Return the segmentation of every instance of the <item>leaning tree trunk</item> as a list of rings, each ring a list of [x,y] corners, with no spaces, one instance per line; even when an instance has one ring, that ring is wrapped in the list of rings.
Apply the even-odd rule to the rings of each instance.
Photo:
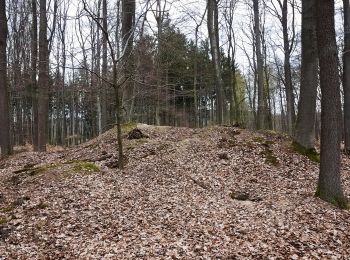
[[[340,168],[341,116],[340,85],[338,73],[338,60],[336,38],[335,33],[334,10],[334,0],[324,0],[322,1],[317,1],[317,43],[319,57],[320,71],[320,81],[322,97],[321,102],[321,155],[319,179],[316,195],[324,200],[332,203],[339,207],[346,207],[347,205],[343,192],[341,184]]]
[[[302,3],[302,29],[301,34],[302,48],[301,74],[300,97],[298,106],[298,114],[295,131],[295,142],[307,149],[313,149],[315,145],[315,127],[316,105],[318,78],[318,62],[316,32],[315,1],[316,0],[304,0]]]
[[[9,98],[7,82],[7,58],[6,54],[7,40],[7,26],[6,9],[6,5],[5,0],[0,0],[0,123],[0,139],[1,155],[4,156],[11,154],[12,150],[11,144],[10,129],[9,103]]]
[[[40,18],[39,41],[39,66],[38,89],[38,130],[37,151],[46,151],[47,132],[49,97],[48,98],[49,78],[48,48],[47,29],[46,4],[46,0],[40,0]]]
[[[344,127],[345,147],[345,151],[350,155],[350,11],[349,0],[343,0],[344,10],[344,40],[343,63],[343,79],[344,101]]]

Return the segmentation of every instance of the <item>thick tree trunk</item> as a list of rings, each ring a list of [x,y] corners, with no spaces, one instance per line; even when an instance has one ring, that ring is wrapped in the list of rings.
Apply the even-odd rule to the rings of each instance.
[[[48,97],[49,79],[48,45],[47,32],[47,28],[46,5],[46,0],[40,0],[40,18],[39,41],[39,67],[38,90],[38,130],[37,151],[46,151],[47,133],[48,117],[49,95]]]
[[[257,129],[263,129],[266,127],[265,124],[266,111],[264,99],[264,85],[263,80],[264,82],[263,73],[263,60],[261,50],[261,38],[260,25],[259,4],[259,0],[253,0],[254,23],[255,46],[255,49],[257,61],[257,76],[258,94],[258,98],[257,121]]]
[[[315,127],[316,105],[318,78],[318,62],[316,32],[316,25],[315,0],[304,0],[302,3],[302,29],[301,33],[302,49],[301,74],[300,97],[298,106],[298,114],[295,131],[295,142],[296,142],[307,149],[313,149],[315,144]]]
[[[344,39],[343,62],[343,79],[344,101],[344,127],[345,147],[345,151],[350,154],[350,9],[349,0],[343,0],[344,10]]]
[[[126,118],[128,121],[132,120],[133,114],[134,85],[131,76],[133,72],[134,68],[134,55],[132,54],[134,33],[135,13],[135,0],[122,0],[122,39],[123,45],[122,45],[124,52],[123,60],[124,70],[124,76],[127,80],[124,87],[125,91],[124,92],[124,105],[127,114]]]
[[[320,82],[322,95],[321,106],[321,152],[320,171],[317,191],[315,195],[324,200],[332,203],[340,207],[347,207],[341,184],[340,168],[341,116],[340,86],[338,72],[338,58],[335,31],[334,12],[334,0],[324,0],[322,1],[317,1],[317,43],[319,57],[320,71]]]
[[[218,33],[218,9],[216,0],[208,0],[208,31],[211,49],[211,53],[213,62],[215,75],[216,95],[216,107],[217,121],[218,125],[223,123],[223,112],[224,108],[223,91],[223,87],[221,67],[220,56],[219,44]]]
[[[0,141],[1,155],[6,156],[12,153],[11,141],[10,132],[10,126],[9,103],[9,98],[7,80],[7,58],[6,54],[7,40],[7,30],[6,5],[5,0],[0,0],[0,123]]]

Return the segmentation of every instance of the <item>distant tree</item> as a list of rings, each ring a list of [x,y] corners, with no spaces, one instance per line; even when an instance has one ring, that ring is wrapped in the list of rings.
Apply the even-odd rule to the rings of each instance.
[[[334,204],[339,207],[347,207],[347,203],[342,190],[340,170],[340,162],[341,122],[341,113],[340,86],[338,70],[338,60],[336,38],[335,32],[334,9],[334,0],[325,0],[321,1],[316,1],[317,11],[317,41],[320,69],[320,81],[322,97],[321,102],[321,155],[319,179],[316,195],[324,200]]]
[[[313,149],[315,145],[315,127],[316,105],[316,101],[318,81],[318,59],[317,50],[316,27],[316,19],[315,0],[304,0],[302,3],[302,15],[301,46],[302,50],[301,63],[301,71],[300,94],[298,109],[298,114],[295,131],[295,142],[307,149]]]
[[[7,56],[6,52],[7,44],[7,38],[8,30],[7,26],[6,7],[6,0],[0,0],[0,139],[1,155],[6,156],[12,153],[11,141],[10,132],[10,125],[9,102],[8,86],[7,77]]]

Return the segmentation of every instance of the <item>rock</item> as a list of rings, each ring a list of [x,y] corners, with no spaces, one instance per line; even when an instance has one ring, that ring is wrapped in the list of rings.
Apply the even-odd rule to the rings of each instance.
[[[136,139],[149,138],[149,136],[145,135],[140,129],[136,128],[135,128],[129,132],[127,136],[127,138],[131,140]]]
[[[218,154],[219,159],[224,160],[228,160],[229,158],[228,154],[225,152],[221,153]]]

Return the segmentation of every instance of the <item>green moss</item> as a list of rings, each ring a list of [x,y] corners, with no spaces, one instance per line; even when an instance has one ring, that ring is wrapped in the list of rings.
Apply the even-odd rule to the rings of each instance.
[[[44,229],[46,225],[45,221],[38,221],[36,224],[36,226],[37,230],[41,231],[44,230]]]
[[[121,129],[123,134],[127,133],[133,129],[137,127],[137,123],[134,121],[131,121],[127,122],[121,125]]]
[[[263,154],[265,158],[265,162],[272,165],[276,166],[280,165],[279,164],[278,160],[276,156],[274,156],[273,152],[269,147],[265,147],[264,151],[261,153]]]
[[[1,209],[2,212],[10,212],[11,211],[16,207],[12,204],[9,205]]]
[[[312,161],[319,163],[320,161],[320,154],[313,148],[310,149],[306,148],[298,143],[297,142],[293,142],[292,145],[292,150],[296,152],[307,157],[308,158]]]
[[[74,171],[79,172],[83,171],[86,172],[100,172],[100,167],[97,165],[93,163],[89,162],[78,162],[74,165],[73,169]]]
[[[329,195],[322,193],[319,186],[317,186],[317,191],[316,189],[315,197],[317,197],[327,202],[328,202],[341,209],[350,209],[349,200],[345,197],[344,196],[338,197],[330,197]]]
[[[2,217],[0,219],[0,225],[3,225],[7,223],[8,221],[6,218]]]
[[[48,204],[44,202],[40,201],[38,205],[36,205],[36,208],[39,209],[44,209],[48,207]]]
[[[260,143],[260,144],[264,143],[265,139],[263,137],[257,136],[253,138],[252,141],[255,142]]]

